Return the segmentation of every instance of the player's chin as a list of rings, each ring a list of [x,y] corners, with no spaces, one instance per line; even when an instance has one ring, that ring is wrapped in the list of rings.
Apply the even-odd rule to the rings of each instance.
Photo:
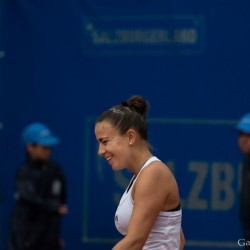
[[[112,170],[116,171],[120,169],[116,166],[114,165],[113,165],[111,165]]]
[[[110,165],[112,169],[112,170],[117,171],[122,169],[118,166],[120,165],[113,164],[110,164]]]

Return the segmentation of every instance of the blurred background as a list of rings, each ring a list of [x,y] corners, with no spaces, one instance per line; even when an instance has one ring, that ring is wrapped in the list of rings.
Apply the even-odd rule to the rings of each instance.
[[[23,158],[24,150],[19,138],[22,130],[29,122],[39,121],[47,124],[62,141],[53,151],[53,157],[60,162],[67,179],[69,213],[63,218],[62,233],[66,243],[65,250],[109,250],[120,237],[114,226],[114,215],[118,201],[132,174],[125,171],[115,172],[103,161],[97,157],[97,146],[94,134],[95,119],[103,111],[135,94],[143,95],[151,104],[148,117],[149,129],[149,141],[154,147],[154,154],[169,165],[177,179],[183,207],[183,227],[186,239],[186,249],[237,249],[237,240],[243,237],[239,221],[238,194],[240,183],[240,167],[242,159],[237,143],[236,121],[244,114],[250,111],[250,54],[249,1],[243,0],[234,1],[218,0],[203,1],[191,0],[102,1],[98,0],[0,0],[0,250],[6,250],[10,216],[14,201],[14,178],[16,167]]]

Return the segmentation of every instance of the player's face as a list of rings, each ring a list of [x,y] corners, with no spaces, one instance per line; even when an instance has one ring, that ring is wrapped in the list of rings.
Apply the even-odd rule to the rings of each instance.
[[[250,134],[243,132],[239,132],[238,142],[239,146],[240,149],[243,154],[250,155]]]
[[[111,166],[113,170],[120,170],[126,167],[127,166],[128,156],[128,147],[129,149],[128,139],[126,135],[121,135],[118,130],[111,125],[108,121],[104,121],[97,123],[95,127],[95,132],[96,138],[99,143],[98,151],[98,155],[103,156],[108,162]]]
[[[51,148],[49,147],[44,146],[40,145],[35,145],[31,144],[27,146],[27,150],[31,158],[37,160],[45,160],[45,161],[49,159],[51,154]]]

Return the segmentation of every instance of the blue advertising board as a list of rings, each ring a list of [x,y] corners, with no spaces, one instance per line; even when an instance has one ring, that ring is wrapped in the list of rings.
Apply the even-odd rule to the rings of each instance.
[[[2,61],[4,57],[5,52],[4,54],[3,37],[3,12],[2,8],[3,6],[3,2],[4,1],[0,0],[0,92],[3,93],[3,87],[2,89],[3,84],[2,73]],[[0,242],[3,242],[3,223],[1,223],[3,220],[2,221],[3,211],[3,205],[2,205],[4,201],[3,200],[3,186],[1,183],[0,187],[0,230]],[[3,146],[1,133],[3,128],[3,126],[2,117],[0,115],[0,152]],[[2,156],[0,156],[0,177],[2,176]],[[0,101],[0,106],[4,105],[3,104],[1,100]],[[4,249],[1,247],[3,247],[0,243],[0,250]],[[1,112],[3,108],[0,108],[0,114],[3,113]],[[1,97],[1,93],[0,95],[0,99],[2,99]],[[0,178],[0,179],[1,182],[2,178]]]
[[[173,172],[178,183],[183,212],[183,227],[186,239],[186,249],[227,250],[238,248],[238,240],[243,236],[239,219],[239,193],[242,156],[237,145],[237,132],[234,127],[240,117],[249,110],[250,73],[249,68],[249,44],[250,2],[245,0],[239,1],[207,1],[161,0],[116,2],[97,0],[41,1],[9,0],[4,2],[4,15],[0,15],[4,19],[0,23],[0,169],[0,249],[6,249],[11,213],[13,207],[14,177],[16,167],[24,155],[24,149],[20,142],[21,131],[29,122],[40,121],[48,124],[62,140],[52,155],[60,161],[67,178],[69,213],[63,218],[62,235],[66,243],[65,250],[109,250],[121,237],[114,225],[114,214],[120,198],[131,176],[128,171],[113,172],[109,165],[97,155],[97,144],[94,134],[95,119],[103,111],[135,94],[143,95],[150,103],[148,120],[149,142],[153,147],[153,153],[166,163]]]
[[[183,218],[183,227],[187,240],[186,247],[222,247],[235,249],[239,247],[237,242],[241,234],[238,216],[238,193],[240,185],[240,162],[235,159],[234,153],[236,145],[235,141],[236,133],[235,128],[236,120],[177,119],[149,117],[150,142],[153,147],[154,154],[167,164],[174,174],[178,183],[182,200]],[[97,143],[94,137],[93,130],[95,120],[92,116],[86,119],[85,136],[84,189],[84,201],[83,218],[85,218],[83,225],[83,241],[90,243],[115,243],[120,238],[114,227],[114,213],[120,199],[131,177],[131,173],[125,171],[113,172],[106,162],[97,156]],[[105,216],[100,212],[100,207],[95,204],[96,199],[106,211]],[[203,142],[214,146],[209,149]],[[230,146],[225,149],[225,144]],[[98,232],[96,228],[102,229]],[[220,140],[217,139],[220,133]]]
[[[178,54],[201,54],[204,46],[205,18],[201,16],[183,15],[169,15],[161,16],[157,16],[101,16],[94,17],[88,16],[83,19],[83,53],[87,55],[99,55],[104,53],[108,55],[155,55]]]

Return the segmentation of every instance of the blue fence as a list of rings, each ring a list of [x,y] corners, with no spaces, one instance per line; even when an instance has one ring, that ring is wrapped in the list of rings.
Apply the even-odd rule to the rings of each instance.
[[[105,162],[97,157],[97,148],[94,132],[94,120],[102,111],[134,94],[140,94],[150,101],[149,122],[149,139],[154,148],[154,154],[167,163],[174,173],[178,182],[183,206],[183,226],[187,243],[186,249],[222,249],[229,250],[238,248],[237,240],[243,236],[239,222],[238,194],[240,183],[240,170],[242,158],[237,145],[237,134],[234,128],[240,116],[249,111],[250,72],[249,67],[249,27],[250,17],[248,11],[249,1],[191,1],[152,1],[140,2],[130,1],[122,2],[91,0],[43,1],[9,0],[1,4],[2,21],[0,25],[0,144],[1,148],[0,163],[0,187],[0,249],[7,250],[7,243],[9,219],[13,205],[14,175],[18,162],[23,158],[23,150],[20,140],[20,134],[24,126],[33,120],[47,123],[63,141],[54,149],[53,156],[60,161],[67,178],[69,214],[64,217],[62,231],[67,250],[103,250],[110,249],[120,237],[114,226],[113,218],[117,203],[131,175],[128,171],[113,172]]]

